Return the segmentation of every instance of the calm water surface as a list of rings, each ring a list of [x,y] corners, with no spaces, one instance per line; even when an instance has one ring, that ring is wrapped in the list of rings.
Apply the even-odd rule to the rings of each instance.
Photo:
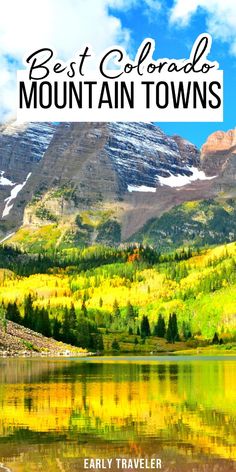
[[[154,357],[134,358],[107,358],[60,360],[50,359],[0,359],[0,471],[25,472],[67,472],[84,471],[84,458],[113,458],[112,470],[117,470],[114,458],[162,458],[162,472],[232,472],[236,470],[236,358]]]

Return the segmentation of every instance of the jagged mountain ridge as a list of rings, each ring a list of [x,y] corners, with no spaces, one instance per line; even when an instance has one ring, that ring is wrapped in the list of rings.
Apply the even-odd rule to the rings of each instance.
[[[158,216],[172,207],[185,201],[207,198],[217,195],[219,189],[226,188],[229,183],[226,179],[228,162],[233,163],[231,148],[222,153],[228,152],[226,160],[221,156],[213,166],[212,148],[204,148],[202,156],[195,146],[179,136],[169,137],[156,125],[140,123],[81,123],[39,124],[35,123],[17,127],[16,123],[7,125],[0,130],[0,169],[2,173],[0,179],[0,209],[2,217],[1,226],[3,235],[18,228],[22,222],[25,211],[24,224],[29,225],[33,224],[37,226],[50,222],[49,214],[59,218],[74,215],[85,210],[109,210],[122,225],[122,239],[129,237],[151,218]],[[43,202],[44,218],[39,213],[35,219],[35,209],[31,200],[38,196],[37,201]],[[235,169],[230,171],[230,181],[235,177]]]
[[[157,187],[161,184],[158,178],[182,175],[188,177],[192,175],[191,167],[196,167],[200,165],[199,152],[195,146],[186,142],[186,147],[191,148],[191,152],[185,152],[183,143],[181,151],[176,140],[167,136],[157,127],[151,124],[127,123],[64,123],[58,126],[39,166],[38,172],[49,186],[63,185],[69,181],[76,183],[78,196],[81,192],[80,186],[83,179],[83,195],[87,184],[89,195],[94,190],[95,194],[104,193],[106,198],[114,198],[119,192],[123,193],[127,191],[129,186]],[[109,183],[104,189],[103,185]]]

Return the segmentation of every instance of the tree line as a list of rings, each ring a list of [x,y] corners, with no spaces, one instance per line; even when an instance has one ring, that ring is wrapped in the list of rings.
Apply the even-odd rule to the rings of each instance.
[[[9,269],[21,276],[27,276],[39,273],[47,273],[50,268],[62,268],[68,271],[71,270],[75,272],[86,271],[107,264],[113,264],[117,262],[140,262],[149,265],[187,260],[194,254],[190,248],[186,248],[165,254],[149,246],[145,246],[141,245],[131,245],[127,247],[96,246],[84,248],[73,248],[61,251],[56,249],[41,250],[40,254],[37,253],[24,251],[16,247],[4,245],[0,247],[0,267]]]
[[[77,316],[73,302],[70,307],[63,307],[62,319],[60,320],[56,317],[50,318],[48,309],[44,308],[34,307],[32,294],[28,294],[24,299],[23,316],[21,316],[20,311],[16,303],[8,303],[5,308],[5,318],[41,334],[47,337],[52,337],[59,341],[80,347],[90,349],[94,351],[102,351],[104,348],[102,335],[98,330],[97,325],[87,318],[87,311],[84,302],[83,302],[80,314],[81,315]]]
[[[5,308],[5,318],[41,334],[47,337],[52,337],[57,340],[80,347],[101,351],[104,349],[103,338],[97,324],[89,316],[86,306],[85,300],[83,300],[79,314],[77,314],[73,303],[68,307],[62,307],[61,319],[55,316],[50,316],[49,310],[45,307],[41,308],[34,305],[34,299],[30,293],[24,298],[23,311],[23,317],[21,314],[18,306],[16,302],[8,303]],[[125,326],[129,325],[129,335],[134,334],[135,327],[137,324],[136,334],[143,339],[152,335],[164,338],[169,342],[174,342],[179,340],[177,317],[175,313],[170,315],[167,327],[164,317],[160,314],[152,332],[148,316],[144,315],[139,323],[137,320],[138,312],[129,301],[126,310],[126,318],[122,317],[119,306],[115,299],[112,313],[109,318],[106,326],[122,331]]]
[[[128,334],[139,336],[144,340],[150,336],[154,336],[165,339],[169,343],[174,343],[180,341],[180,339],[187,340],[192,337],[191,329],[189,323],[185,321],[182,324],[181,337],[179,333],[178,321],[176,313],[170,313],[167,322],[163,315],[159,313],[156,323],[151,327],[148,316],[144,315],[139,319],[137,310],[128,300],[125,316],[122,315],[117,300],[114,301],[112,313],[106,319],[106,325],[102,317],[98,325],[91,317],[86,307],[86,303],[85,298],[82,302],[81,309],[77,313],[73,303],[68,307],[61,307],[60,314],[60,318],[51,314],[47,308],[34,306],[34,299],[30,293],[24,298],[23,315],[22,315],[16,302],[8,303],[5,307],[1,305],[1,311],[5,313],[1,315],[2,323],[5,319],[10,320],[45,336],[50,337],[62,342],[91,350],[97,352],[102,352],[104,348],[103,336],[99,328],[106,327],[106,332],[110,328],[112,332],[123,332],[128,326]],[[212,340],[212,344],[222,344],[223,342],[216,332]],[[115,338],[112,344],[112,349],[118,350],[117,340]]]

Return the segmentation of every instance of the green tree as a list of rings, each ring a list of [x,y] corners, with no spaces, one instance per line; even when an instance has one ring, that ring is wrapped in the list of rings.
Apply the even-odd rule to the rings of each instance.
[[[104,350],[104,348],[103,337],[101,333],[97,332],[98,333],[92,333],[91,336],[91,340],[90,345],[91,349],[95,351],[96,352],[100,352]]]
[[[38,327],[39,325],[38,331],[47,337],[50,337],[52,333],[51,330],[51,326],[49,318],[49,314],[47,310],[44,308],[38,310],[38,316],[37,314],[38,320]]]
[[[118,351],[120,350],[120,346],[117,340],[115,339],[114,339],[111,345],[112,350],[114,351]]]
[[[90,348],[91,344],[91,338],[90,334],[91,330],[90,325],[87,319],[86,319],[82,316],[81,315],[78,321],[77,328],[76,344],[81,347],[84,348]]]
[[[65,342],[70,342],[68,341],[70,328],[69,317],[69,312],[67,306],[66,306],[63,311],[63,315],[62,330],[62,340]]]
[[[103,337],[101,333],[98,333],[97,340],[97,351],[102,351],[104,350],[104,346]]]
[[[66,306],[64,309],[62,327],[62,340],[67,343],[70,344],[76,345],[77,343],[77,319],[74,304],[72,303],[69,310]]]
[[[174,341],[179,341],[178,325],[177,322],[177,315],[174,313],[172,316],[172,329],[173,337]]]
[[[172,316],[170,313],[169,317],[167,330],[166,334],[166,338],[167,342],[172,342]]]
[[[85,297],[82,302],[81,309],[82,313],[84,317],[87,317],[87,310],[85,300],[86,302]]]
[[[135,318],[135,311],[131,303],[129,302],[131,301],[128,301],[126,309],[126,317],[127,321],[133,321]]]
[[[156,324],[154,328],[154,335],[159,337],[164,338],[166,334],[166,330],[165,321],[162,315],[160,314],[159,314],[157,323]]]
[[[115,298],[113,305],[113,310],[112,314],[115,319],[119,319],[120,317],[120,309],[117,301]]]
[[[170,314],[169,317],[168,326],[166,334],[166,338],[168,342],[174,343],[179,340],[178,328],[177,321],[177,317],[175,313],[174,314]]]
[[[18,307],[16,303],[16,302],[12,303],[8,303],[6,310],[6,317],[7,319],[19,324],[21,324],[22,321]]]
[[[74,305],[72,302],[69,310],[68,318],[69,316],[69,329],[76,329],[77,319]]]
[[[0,307],[0,321],[3,332],[6,333],[7,329],[7,323],[6,314],[6,310],[4,306],[2,304]]]
[[[141,334],[141,337],[144,338],[150,336],[151,334],[150,326],[148,317],[145,315],[142,317],[140,330]]]
[[[56,318],[53,319],[52,328],[52,332],[53,338],[59,341],[61,341],[62,337],[61,336],[62,323]]]
[[[191,338],[192,336],[190,325],[188,322],[184,321],[183,320],[182,327],[182,333],[184,340],[187,340]]]
[[[31,294],[30,293],[25,297],[24,302],[24,312],[23,325],[31,329],[34,329],[35,325],[34,315],[33,302],[33,298]]]
[[[212,340],[212,344],[220,344],[220,342],[217,332],[215,332]]]

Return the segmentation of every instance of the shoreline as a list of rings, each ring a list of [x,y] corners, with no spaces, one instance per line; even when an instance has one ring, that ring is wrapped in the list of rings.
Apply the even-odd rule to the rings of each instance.
[[[196,356],[200,358],[209,356],[220,357],[220,356],[227,357],[232,357],[236,356],[236,348],[228,350],[224,349],[220,350],[212,349],[213,350],[207,349],[193,349],[181,351],[177,351],[150,353],[136,352],[132,353],[122,352],[117,353],[115,352],[104,352],[103,354],[90,352],[72,351],[69,350],[57,352],[56,351],[42,352],[38,352],[22,351],[16,352],[0,351],[0,359],[32,359],[32,358],[36,359],[45,358],[43,359],[56,358],[60,359],[83,358],[105,358],[110,357],[119,359],[120,358],[133,358],[138,357],[148,358],[152,359],[157,357],[161,359],[165,356],[175,358]]]
[[[6,351],[2,351],[1,353],[0,351],[0,359],[13,358],[63,358],[84,357],[90,357],[95,356],[94,353],[88,352],[57,352],[27,352],[23,351],[17,352],[19,353],[13,352],[11,353]]]

